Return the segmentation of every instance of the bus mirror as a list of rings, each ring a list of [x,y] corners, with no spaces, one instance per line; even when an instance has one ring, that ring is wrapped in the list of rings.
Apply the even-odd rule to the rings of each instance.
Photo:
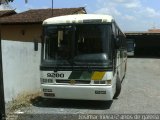
[[[118,36],[116,39],[115,45],[116,43],[116,48],[120,48],[120,38]]]
[[[113,35],[114,43],[114,44],[117,49],[120,48],[120,38],[118,37],[114,37]]]

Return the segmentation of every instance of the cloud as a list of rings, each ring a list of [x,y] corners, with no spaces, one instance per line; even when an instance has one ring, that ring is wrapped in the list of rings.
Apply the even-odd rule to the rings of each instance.
[[[137,11],[134,12],[135,15],[138,16],[142,18],[147,18],[145,19],[149,18],[148,19],[160,18],[160,11],[150,7],[145,7],[143,6],[142,8]]]
[[[97,2],[99,6],[98,5],[98,10],[95,11],[95,13],[100,13],[105,14],[103,13],[110,14],[111,14],[115,16],[118,16],[122,14],[121,11],[121,10],[126,9],[134,9],[138,8],[137,9],[141,7],[141,2],[138,0],[111,0],[113,1],[109,0],[97,0]]]
[[[156,9],[150,6],[150,4],[147,4],[149,5],[142,3],[145,1],[141,0],[97,0],[97,9],[95,12],[95,13],[108,14],[114,16],[117,22],[123,30],[129,31],[133,31],[133,30],[137,31],[146,29],[146,31],[149,27],[146,23],[153,23],[158,24],[157,21],[159,20],[160,16],[160,10],[156,10]]]
[[[95,13],[100,14],[107,14],[115,16],[120,16],[121,14],[118,10],[114,8],[109,8],[111,9],[107,8],[100,8],[102,9],[98,9]]]
[[[107,14],[115,16],[120,16],[121,14],[121,12],[115,7],[118,5],[113,2],[106,2],[110,0],[97,0],[98,4],[99,5],[97,11],[96,9],[95,13],[102,14]]]
[[[140,2],[134,2],[130,3],[126,3],[125,6],[127,8],[137,8],[141,7],[141,6]]]
[[[127,15],[126,16],[125,14],[124,19],[126,19],[130,21],[136,20],[135,16]]]
[[[103,2],[104,5],[109,4],[111,4],[115,6],[123,6],[127,8],[137,8],[141,7],[141,3],[140,0],[111,0],[113,1],[109,0],[98,0],[99,2]]]
[[[156,11],[155,9],[148,7],[145,9],[146,14],[150,17],[152,18],[156,17],[160,17],[160,11]]]

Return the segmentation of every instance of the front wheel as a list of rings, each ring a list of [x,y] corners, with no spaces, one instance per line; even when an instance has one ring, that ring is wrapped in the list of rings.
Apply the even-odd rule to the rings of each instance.
[[[117,75],[116,84],[116,93],[115,91],[114,99],[118,97],[121,91],[121,82],[119,77]]]

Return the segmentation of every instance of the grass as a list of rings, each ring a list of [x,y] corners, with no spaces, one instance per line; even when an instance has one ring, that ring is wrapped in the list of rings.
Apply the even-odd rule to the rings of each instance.
[[[30,107],[32,105],[31,102],[32,100],[39,96],[41,96],[40,92],[36,93],[25,93],[18,95],[15,99],[11,101],[9,105],[9,110],[8,108],[9,112],[13,112],[22,108]]]

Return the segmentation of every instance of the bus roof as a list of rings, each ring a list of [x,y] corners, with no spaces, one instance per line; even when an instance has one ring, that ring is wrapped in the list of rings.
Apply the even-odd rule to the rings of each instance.
[[[103,22],[112,22],[114,20],[112,16],[108,15],[104,15],[92,14],[77,14],[75,15],[70,15],[55,17],[47,19],[43,22],[43,25],[59,24],[67,24],[71,23],[69,24],[78,23],[76,24],[81,23],[85,23],[100,22],[98,23]]]

